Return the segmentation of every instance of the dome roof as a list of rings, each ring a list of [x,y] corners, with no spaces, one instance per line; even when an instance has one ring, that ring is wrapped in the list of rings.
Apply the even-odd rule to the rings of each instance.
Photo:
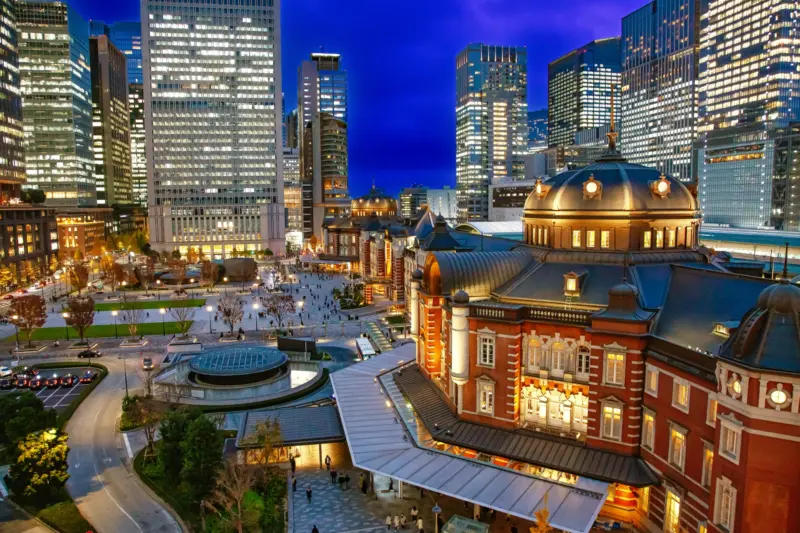
[[[647,211],[687,211],[700,218],[696,200],[690,191],[678,180],[655,169],[626,162],[623,158],[615,160],[602,160],[581,169],[563,172],[548,181],[537,183],[535,190],[527,198],[524,208],[526,212],[531,211],[622,211],[626,212]]]
[[[469,304],[469,296],[466,291],[460,290],[453,296],[453,302],[456,304]]]
[[[791,283],[780,282],[771,285],[762,291],[758,298],[757,307],[766,311],[774,311],[781,314],[800,313],[800,288]]]
[[[384,210],[391,207],[396,209],[397,203],[394,197],[386,195],[379,189],[373,185],[369,193],[360,197],[353,199],[352,204],[352,209],[357,209],[361,210],[365,209],[380,210]]]

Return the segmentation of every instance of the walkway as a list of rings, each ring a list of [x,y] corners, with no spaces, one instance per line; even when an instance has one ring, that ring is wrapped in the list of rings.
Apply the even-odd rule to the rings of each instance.
[[[380,351],[381,354],[392,350],[392,345],[383,333],[379,327],[373,320],[365,324],[365,328],[370,339]]]

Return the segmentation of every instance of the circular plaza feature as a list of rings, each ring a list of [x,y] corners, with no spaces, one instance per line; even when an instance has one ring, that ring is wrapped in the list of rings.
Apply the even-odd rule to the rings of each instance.
[[[286,354],[274,348],[259,346],[232,346],[212,349],[193,358],[189,363],[189,379],[197,383],[222,386],[248,385],[272,380],[287,373],[289,360]]]

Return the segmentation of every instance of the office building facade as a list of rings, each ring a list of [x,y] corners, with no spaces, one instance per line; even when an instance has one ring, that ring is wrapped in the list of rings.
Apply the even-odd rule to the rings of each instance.
[[[131,160],[132,198],[133,203],[141,207],[147,207],[148,201],[146,146],[146,138],[144,118],[144,86],[140,83],[128,83],[128,105],[130,120],[130,141]]]
[[[622,19],[622,39],[621,44],[622,62],[620,114],[624,136],[621,140],[621,150],[630,161],[654,167],[688,182],[694,180],[692,150],[697,132],[697,87],[699,63],[699,40],[701,12],[705,0],[655,0]]]
[[[285,147],[298,150],[299,146],[298,109],[296,108],[285,115],[284,121],[285,141]]]
[[[45,193],[48,206],[93,206],[96,202],[96,195],[92,146],[92,98],[88,23],[64,2],[19,1],[17,5],[17,21],[24,129],[27,188],[39,188]]]
[[[313,235],[322,240],[323,220],[344,216],[349,212],[350,203],[348,183],[347,88],[347,73],[343,68],[340,54],[312,53],[309,60],[302,62],[298,70],[298,99],[297,118],[300,152],[300,170],[303,182],[304,237],[308,239]]]
[[[611,117],[611,105],[612,89],[618,102],[620,78],[620,39],[616,37],[592,41],[552,62],[548,66],[548,147],[572,145],[575,134],[582,129],[595,127],[610,123]]]
[[[25,182],[24,133],[22,119],[22,101],[21,97],[15,3],[13,0],[2,0],[0,7],[2,14],[0,18],[0,30],[4,36],[0,41],[0,113],[0,127],[4,133],[0,145],[0,202],[5,203],[11,198],[18,197],[21,184]]]
[[[486,220],[488,216],[488,187],[493,181],[513,177],[523,177],[525,170],[523,156],[527,152],[528,140],[527,105],[527,50],[523,47],[494,46],[476,43],[469,45],[458,54],[456,61],[456,177],[460,220]]]
[[[528,150],[539,150],[547,147],[548,129],[548,111],[546,108],[534,111],[529,111],[527,115],[528,119]]]
[[[459,212],[458,209],[458,197],[457,190],[445,185],[442,189],[428,189],[427,194],[427,204],[430,211],[433,215],[443,217],[448,224],[455,225],[458,219]]]
[[[130,204],[133,198],[131,167],[130,117],[128,107],[128,88],[125,56],[113,45],[106,35],[90,37],[93,121],[93,148],[95,164],[95,182],[98,205]]]
[[[253,251],[269,248],[277,255],[284,251],[284,203],[281,171],[280,30],[280,4],[271,0],[195,1],[146,0],[142,2],[142,37],[150,229],[150,243],[155,250],[187,252],[189,247],[201,250],[206,257],[227,258],[235,251]],[[209,83],[196,83],[199,76]]]
[[[109,31],[108,35],[116,47],[125,55],[126,59],[128,84],[143,84],[142,56],[142,41],[141,24],[138,22],[118,22],[109,25]]]
[[[283,152],[283,167],[284,199],[286,210],[286,232],[302,232],[303,227],[302,204],[302,190],[300,176],[299,151],[300,150],[284,147]]]
[[[423,205],[427,205],[428,195],[428,188],[418,184],[415,184],[410,187],[404,188],[399,195],[399,203],[400,215],[404,218],[411,218]]]
[[[796,69],[800,54],[795,45],[800,26],[796,4],[784,0],[771,3],[747,2],[747,10],[732,0],[709,0],[707,11],[701,16],[698,137],[697,154],[699,199],[706,223],[753,229],[764,228],[787,229],[792,227],[793,198],[787,195],[786,176],[792,174],[793,162],[783,161],[787,144],[793,145],[792,123],[800,117],[800,74]]]

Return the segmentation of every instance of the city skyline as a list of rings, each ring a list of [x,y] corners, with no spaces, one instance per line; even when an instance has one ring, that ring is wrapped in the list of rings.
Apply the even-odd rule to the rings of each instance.
[[[405,183],[420,182],[434,188],[455,184],[455,119],[455,59],[459,51],[471,42],[528,47],[529,79],[529,109],[539,109],[547,106],[547,63],[590,40],[619,35],[622,17],[645,4],[644,0],[616,0],[590,3],[568,0],[555,7],[545,6],[530,7],[507,1],[492,4],[491,10],[481,2],[438,2],[434,5],[425,4],[426,18],[416,17],[415,12],[424,6],[399,6],[353,3],[336,10],[326,10],[317,0],[304,0],[283,7],[283,90],[289,112],[296,99],[296,66],[310,54],[320,50],[342,54],[350,79],[349,161],[351,195],[358,196],[368,191],[373,177],[387,185],[387,193],[397,194]],[[76,0],[69,3],[85,18],[110,23],[138,19],[138,2],[99,5],[88,0]],[[407,26],[393,23],[404,18],[415,18],[413,30],[409,35]],[[397,64],[404,64],[402,75],[398,75]],[[402,155],[387,158],[386,153]]]

